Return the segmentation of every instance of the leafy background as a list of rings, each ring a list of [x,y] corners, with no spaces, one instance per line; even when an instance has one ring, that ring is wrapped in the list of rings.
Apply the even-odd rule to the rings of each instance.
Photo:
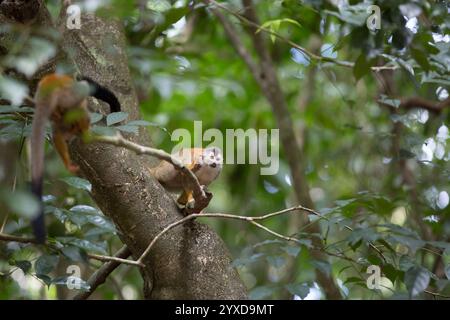
[[[447,1],[337,1],[305,0],[255,1],[262,27],[280,35],[286,40],[270,36],[268,44],[298,137],[302,143],[306,161],[305,173],[314,205],[326,219],[309,218],[321,226],[321,234],[308,234],[291,215],[280,216],[265,223],[271,229],[300,238],[302,245],[275,240],[260,230],[242,222],[205,219],[224,239],[234,258],[234,264],[253,298],[325,299],[313,272],[318,268],[334,276],[345,299],[444,299],[450,295],[450,244],[448,108],[437,114],[421,108],[401,109],[400,97],[420,96],[430,101],[448,100],[450,58],[449,5]],[[242,128],[269,129],[277,127],[271,108],[243,62],[230,45],[222,26],[201,2],[155,0],[151,1],[81,1],[84,10],[96,10],[96,14],[119,19],[126,30],[130,68],[140,100],[143,122],[128,123],[126,113],[108,116],[107,127],[100,125],[101,115],[91,114],[96,131],[107,134],[112,127],[127,132],[135,132],[141,126],[147,127],[156,145],[168,151],[174,146],[169,134],[179,127],[193,130],[193,121],[201,119],[204,128]],[[46,213],[50,218],[51,245],[44,249],[12,242],[0,244],[0,299],[35,298],[63,299],[73,295],[65,287],[68,265],[80,266],[82,283],[101,263],[86,259],[86,252],[113,255],[121,246],[113,224],[96,207],[91,199],[89,181],[68,175],[53,149],[49,146],[47,152],[45,195]],[[0,96],[13,104],[0,106],[0,139],[9,145],[0,156],[0,216],[5,234],[29,235],[29,213],[37,204],[27,191],[27,145],[22,139],[29,136],[31,108],[21,107],[29,91],[17,75],[2,72],[13,68],[20,75],[30,76],[46,61],[56,54],[58,34],[47,29],[26,33],[16,26],[4,25],[1,30],[12,35],[10,43],[2,43],[10,52],[1,56]],[[227,212],[245,215],[259,215],[296,205],[285,149],[280,146],[280,171],[274,176],[260,176],[260,165],[226,165],[220,178],[210,187],[215,196],[207,212]],[[140,275],[133,266],[121,266],[93,296],[102,299],[133,299],[142,297]],[[381,7],[381,29],[373,33],[366,27],[367,7],[370,3]],[[324,244],[330,262],[315,261],[311,256],[312,237],[318,237]],[[369,289],[366,284],[370,264],[380,266],[382,276],[380,289]],[[292,41],[330,60],[320,62],[308,57],[284,40]],[[371,67],[386,64],[395,68],[395,72],[371,72]],[[56,20],[60,1],[45,1]],[[228,1],[229,8],[239,13],[240,1]],[[352,62],[351,68],[338,66],[335,60]],[[243,22],[230,16],[231,21],[241,31]],[[376,244],[382,255],[371,249],[370,243]],[[70,70],[68,66],[59,65],[60,72]]]

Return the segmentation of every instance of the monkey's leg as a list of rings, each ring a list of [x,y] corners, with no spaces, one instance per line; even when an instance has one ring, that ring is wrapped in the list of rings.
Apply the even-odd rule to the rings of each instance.
[[[190,206],[194,204],[193,192],[194,191],[185,189],[182,194],[181,194],[177,200],[177,203],[184,206]]]
[[[90,119],[87,113],[84,109],[85,115],[78,123],[81,134],[81,138],[84,143],[89,143],[92,139],[91,133],[90,130]]]
[[[75,173],[79,168],[78,166],[72,163],[69,154],[68,146],[64,136],[60,131],[56,129],[56,130],[53,131],[53,136],[54,144],[56,149],[63,161],[65,166],[70,172]]]

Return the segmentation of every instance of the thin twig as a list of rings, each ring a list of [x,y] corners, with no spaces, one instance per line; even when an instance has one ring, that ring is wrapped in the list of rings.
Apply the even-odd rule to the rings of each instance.
[[[85,300],[95,291],[97,287],[104,283],[109,275],[122,263],[117,260],[113,260],[109,261],[103,265],[91,275],[87,281],[87,283],[90,287],[89,291],[81,292],[74,296],[72,300]],[[129,250],[127,246],[123,246],[115,255],[114,257],[122,260],[126,258],[131,255],[131,251]]]
[[[302,211],[307,211],[312,210],[301,206],[297,206],[272,213],[261,216],[242,216],[230,214],[222,213],[206,213],[192,214],[187,216],[168,225],[154,237],[150,243],[142,254],[136,262],[143,266],[144,266],[143,261],[149,253],[152,248],[159,239],[166,233],[172,229],[193,219],[203,217],[216,218],[231,219],[245,221],[249,222],[261,229],[275,236],[285,240],[299,243],[299,239],[294,238],[281,235],[270,229],[254,221],[260,221],[265,220],[269,218],[277,216],[290,212],[304,210]]]
[[[435,297],[439,297],[445,299],[450,299],[450,296],[445,295],[438,293],[433,292],[426,290],[424,290],[424,292]]]
[[[91,259],[92,259],[105,262],[115,262],[120,264],[121,263],[134,266],[140,266],[140,264],[133,260],[130,260],[114,256],[110,256],[93,254],[87,254],[87,256]]]
[[[88,253],[87,255],[89,258],[101,261],[112,261],[116,262],[135,266],[139,266],[139,265],[136,261],[130,260],[125,259],[112,256],[100,255]],[[21,243],[38,244],[38,242],[33,238],[24,237],[11,235],[3,233],[0,233],[0,241],[15,242]]]

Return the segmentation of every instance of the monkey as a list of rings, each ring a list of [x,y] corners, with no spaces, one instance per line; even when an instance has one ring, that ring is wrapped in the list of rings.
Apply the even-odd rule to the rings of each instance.
[[[92,96],[107,102],[110,106],[111,112],[121,111],[120,104],[116,96],[108,89],[103,87],[91,79],[86,77],[81,81],[76,81],[71,76],[56,74],[51,74],[43,77],[38,84],[34,99],[35,111],[32,124],[31,143],[31,186],[32,192],[40,202],[39,210],[32,221],[32,229],[37,243],[46,243],[46,231],[45,227],[42,201],[44,157],[45,127],[47,120],[51,120],[52,128],[53,143],[65,166],[72,173],[76,173],[79,167],[71,162],[67,143],[74,137],[81,137],[84,142],[89,138],[90,120],[87,105],[87,97]]]
[[[201,186],[207,187],[209,185],[217,178],[221,171],[223,166],[223,158],[221,150],[216,147],[211,147],[207,148],[196,148],[182,149],[176,154],[174,156],[190,169],[197,177]],[[170,163],[162,160],[156,167],[150,169],[150,173],[161,183],[164,188],[170,192],[182,192],[178,198],[177,203],[182,206],[189,207],[194,203],[193,195],[193,190],[189,190],[185,183],[183,173],[178,170]]]

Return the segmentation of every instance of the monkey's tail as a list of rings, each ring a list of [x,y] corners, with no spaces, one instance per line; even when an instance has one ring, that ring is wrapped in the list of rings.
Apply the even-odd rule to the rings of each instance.
[[[77,79],[86,81],[90,84],[92,91],[90,95],[109,104],[111,113],[121,111],[121,106],[115,94],[107,88],[101,85],[92,79],[86,76],[81,76]]]
[[[45,243],[46,239],[46,230],[44,218],[44,207],[42,202],[43,184],[44,154],[45,132],[45,127],[48,117],[48,110],[42,105],[38,103],[35,108],[34,118],[32,124],[31,147],[31,185],[32,193],[38,198],[39,204],[39,210],[35,213],[35,217],[32,221],[32,227],[35,238],[38,243]]]

